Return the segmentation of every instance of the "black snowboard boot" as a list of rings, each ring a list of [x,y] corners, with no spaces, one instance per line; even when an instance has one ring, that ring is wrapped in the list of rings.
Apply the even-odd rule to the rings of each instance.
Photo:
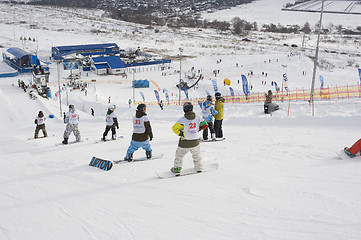
[[[68,144],[68,138],[63,138],[65,139],[61,142],[64,144]]]
[[[133,153],[131,153],[126,157],[123,159],[129,162],[133,161]]]
[[[146,158],[149,159],[152,157],[151,151],[146,151]]]

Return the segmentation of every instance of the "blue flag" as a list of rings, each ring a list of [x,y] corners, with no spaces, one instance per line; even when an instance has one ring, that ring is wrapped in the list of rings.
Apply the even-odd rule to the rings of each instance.
[[[278,91],[279,93],[279,90],[278,86],[276,82],[274,82],[275,88],[277,93]]]
[[[183,90],[185,94],[187,99],[189,100],[187,88],[184,87]]]
[[[361,82],[361,69],[359,67],[358,71],[360,80]]]
[[[163,89],[163,93],[165,93],[165,96],[168,102],[169,102],[169,95],[167,89]]]
[[[287,73],[285,72],[281,75],[283,75],[284,85],[285,90],[288,91],[288,83],[287,85],[288,80]]]
[[[145,102],[145,98],[143,92],[139,92],[142,98],[143,98],[143,102]]]
[[[160,101],[159,98],[159,94],[157,90],[154,90],[155,95],[158,102]]]
[[[324,79],[322,75],[320,75],[321,88],[325,87],[324,86]]]
[[[231,96],[234,96],[234,91],[232,87],[229,87]]]
[[[249,95],[250,93],[248,85],[248,83],[247,79],[245,75],[241,75],[243,87],[243,91],[245,95]]]
[[[218,92],[218,88],[217,83],[215,80],[212,80],[213,88],[214,88],[214,92],[217,93]]]
[[[207,89],[206,91],[205,89],[207,96],[210,95],[210,94]]]

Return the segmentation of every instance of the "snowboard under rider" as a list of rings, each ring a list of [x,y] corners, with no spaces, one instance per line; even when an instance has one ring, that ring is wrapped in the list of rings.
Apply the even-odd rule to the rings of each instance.
[[[212,102],[212,96],[210,95],[208,95],[206,101],[202,103],[200,102],[198,103],[202,111],[202,113],[201,114],[204,120],[207,121],[208,126],[209,127],[203,130],[203,139],[206,140],[208,139],[208,128],[210,130],[212,140],[215,140],[216,138],[214,129],[213,124],[213,116],[218,114],[218,112],[214,110],[214,106]]]
[[[150,122],[146,113],[146,105],[144,104],[139,104],[137,107],[136,114],[133,118],[133,130],[132,139],[130,143],[130,145],[124,158],[124,160],[131,161],[133,160],[133,153],[139,149],[139,148],[143,148],[146,152],[146,156],[149,160],[152,156],[152,151],[151,147],[150,142],[153,138],[153,135],[151,126]]]
[[[189,152],[191,152],[193,159],[194,167],[197,172],[202,172],[203,169],[201,157],[199,140],[199,136],[198,132],[208,127],[207,122],[201,117],[196,115],[193,111],[193,106],[190,102],[186,102],[183,106],[184,116],[177,120],[177,121],[172,127],[173,132],[179,136],[180,136],[178,146],[175,154],[174,165],[171,170],[176,176],[180,175],[183,163],[183,159],[185,155]]]
[[[45,138],[46,136],[47,138],[47,132],[45,128],[45,122],[46,118],[43,113],[42,111],[39,111],[38,115],[34,121],[34,122],[36,125],[36,127],[34,137],[35,139],[38,138],[38,134],[41,129]]]
[[[106,137],[110,129],[112,133],[112,140],[115,140],[116,138],[116,130],[115,128],[119,129],[119,127],[117,117],[115,113],[114,114],[115,108],[115,106],[114,105],[110,105],[107,112],[105,122],[106,120],[106,126],[105,130],[103,134],[102,140],[105,141],[106,141]]]
[[[69,106],[69,110],[65,115],[64,123],[67,123],[66,128],[64,132],[64,140],[61,142],[64,144],[68,144],[68,139],[71,133],[73,132],[75,136],[76,140],[76,142],[80,142],[81,138],[80,133],[78,127],[79,118],[79,114],[75,111],[75,109],[74,105],[70,104]]]

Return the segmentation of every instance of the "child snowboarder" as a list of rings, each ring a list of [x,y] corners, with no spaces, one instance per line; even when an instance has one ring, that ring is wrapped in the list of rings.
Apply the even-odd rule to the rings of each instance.
[[[222,96],[221,93],[217,92],[218,93],[215,93],[216,102],[215,103],[215,111],[219,112],[215,115],[214,127],[216,138],[223,138],[223,134],[222,125],[224,114],[224,104],[225,100]]]
[[[139,149],[140,147],[144,149],[146,152],[146,156],[149,160],[152,156],[152,151],[151,146],[149,142],[152,141],[153,137],[152,129],[150,123],[150,122],[146,113],[146,105],[144,104],[139,104],[137,107],[136,114],[133,118],[133,133],[131,142],[126,154],[126,155],[123,160],[132,161],[133,159],[133,153]]]
[[[214,140],[216,139],[215,132],[213,126],[213,116],[218,114],[218,112],[214,110],[213,104],[212,101],[212,96],[210,95],[208,95],[206,101],[202,103],[200,101],[199,105],[202,110],[202,114],[201,114],[204,120],[207,121],[208,127],[208,128],[204,129],[203,132],[203,139],[206,140],[208,139],[208,129],[210,130],[212,140]]]
[[[61,142],[64,144],[68,144],[68,139],[71,133],[73,132],[76,138],[76,142],[80,142],[81,138],[80,133],[78,127],[79,118],[79,114],[75,112],[75,110],[74,105],[70,104],[69,107],[69,112],[66,113],[64,123],[66,123],[67,124],[66,129],[64,132],[64,140]]]
[[[115,140],[116,138],[116,132],[115,128],[119,129],[118,120],[117,122],[117,117],[114,112],[115,108],[115,106],[114,105],[110,105],[107,112],[105,122],[106,120],[106,126],[105,130],[103,134],[102,140],[105,141],[106,141],[106,137],[110,129],[112,133],[112,140]]]
[[[38,115],[35,120],[34,122],[36,125],[36,127],[34,137],[35,139],[38,138],[38,134],[41,129],[45,138],[46,136],[47,138],[47,132],[45,128],[45,122],[46,118],[43,113],[42,111],[39,111]]]
[[[202,166],[200,150],[199,139],[198,132],[203,129],[207,128],[207,122],[203,120],[203,118],[196,115],[193,111],[193,106],[190,102],[186,102],[183,106],[184,116],[175,123],[172,128],[173,132],[180,137],[177,149],[175,154],[174,165],[171,170],[176,176],[180,175],[183,163],[183,158],[188,152],[192,152],[194,167],[197,172],[202,172]]]
[[[273,94],[271,90],[268,90],[268,93],[266,94],[265,95],[264,109],[264,113],[266,114],[270,113],[279,109],[279,105],[275,104],[277,103],[272,103]]]

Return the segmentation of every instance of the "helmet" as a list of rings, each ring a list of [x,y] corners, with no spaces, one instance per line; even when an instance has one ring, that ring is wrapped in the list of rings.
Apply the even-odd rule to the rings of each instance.
[[[115,106],[113,105],[109,105],[108,108],[108,110],[110,110],[114,111],[115,110]]]
[[[186,102],[185,104],[184,102],[183,109],[183,110],[185,113],[193,110],[193,106],[191,102]]]
[[[140,111],[141,111],[145,112],[146,110],[146,105],[144,104],[140,104],[137,106],[137,110]]]
[[[69,109],[74,109],[74,105],[70,104],[69,107]]]
[[[207,96],[207,101],[212,101],[212,96],[210,95]]]
[[[217,92],[215,93],[215,97],[217,100],[221,98],[222,94],[221,96],[221,93]]]

